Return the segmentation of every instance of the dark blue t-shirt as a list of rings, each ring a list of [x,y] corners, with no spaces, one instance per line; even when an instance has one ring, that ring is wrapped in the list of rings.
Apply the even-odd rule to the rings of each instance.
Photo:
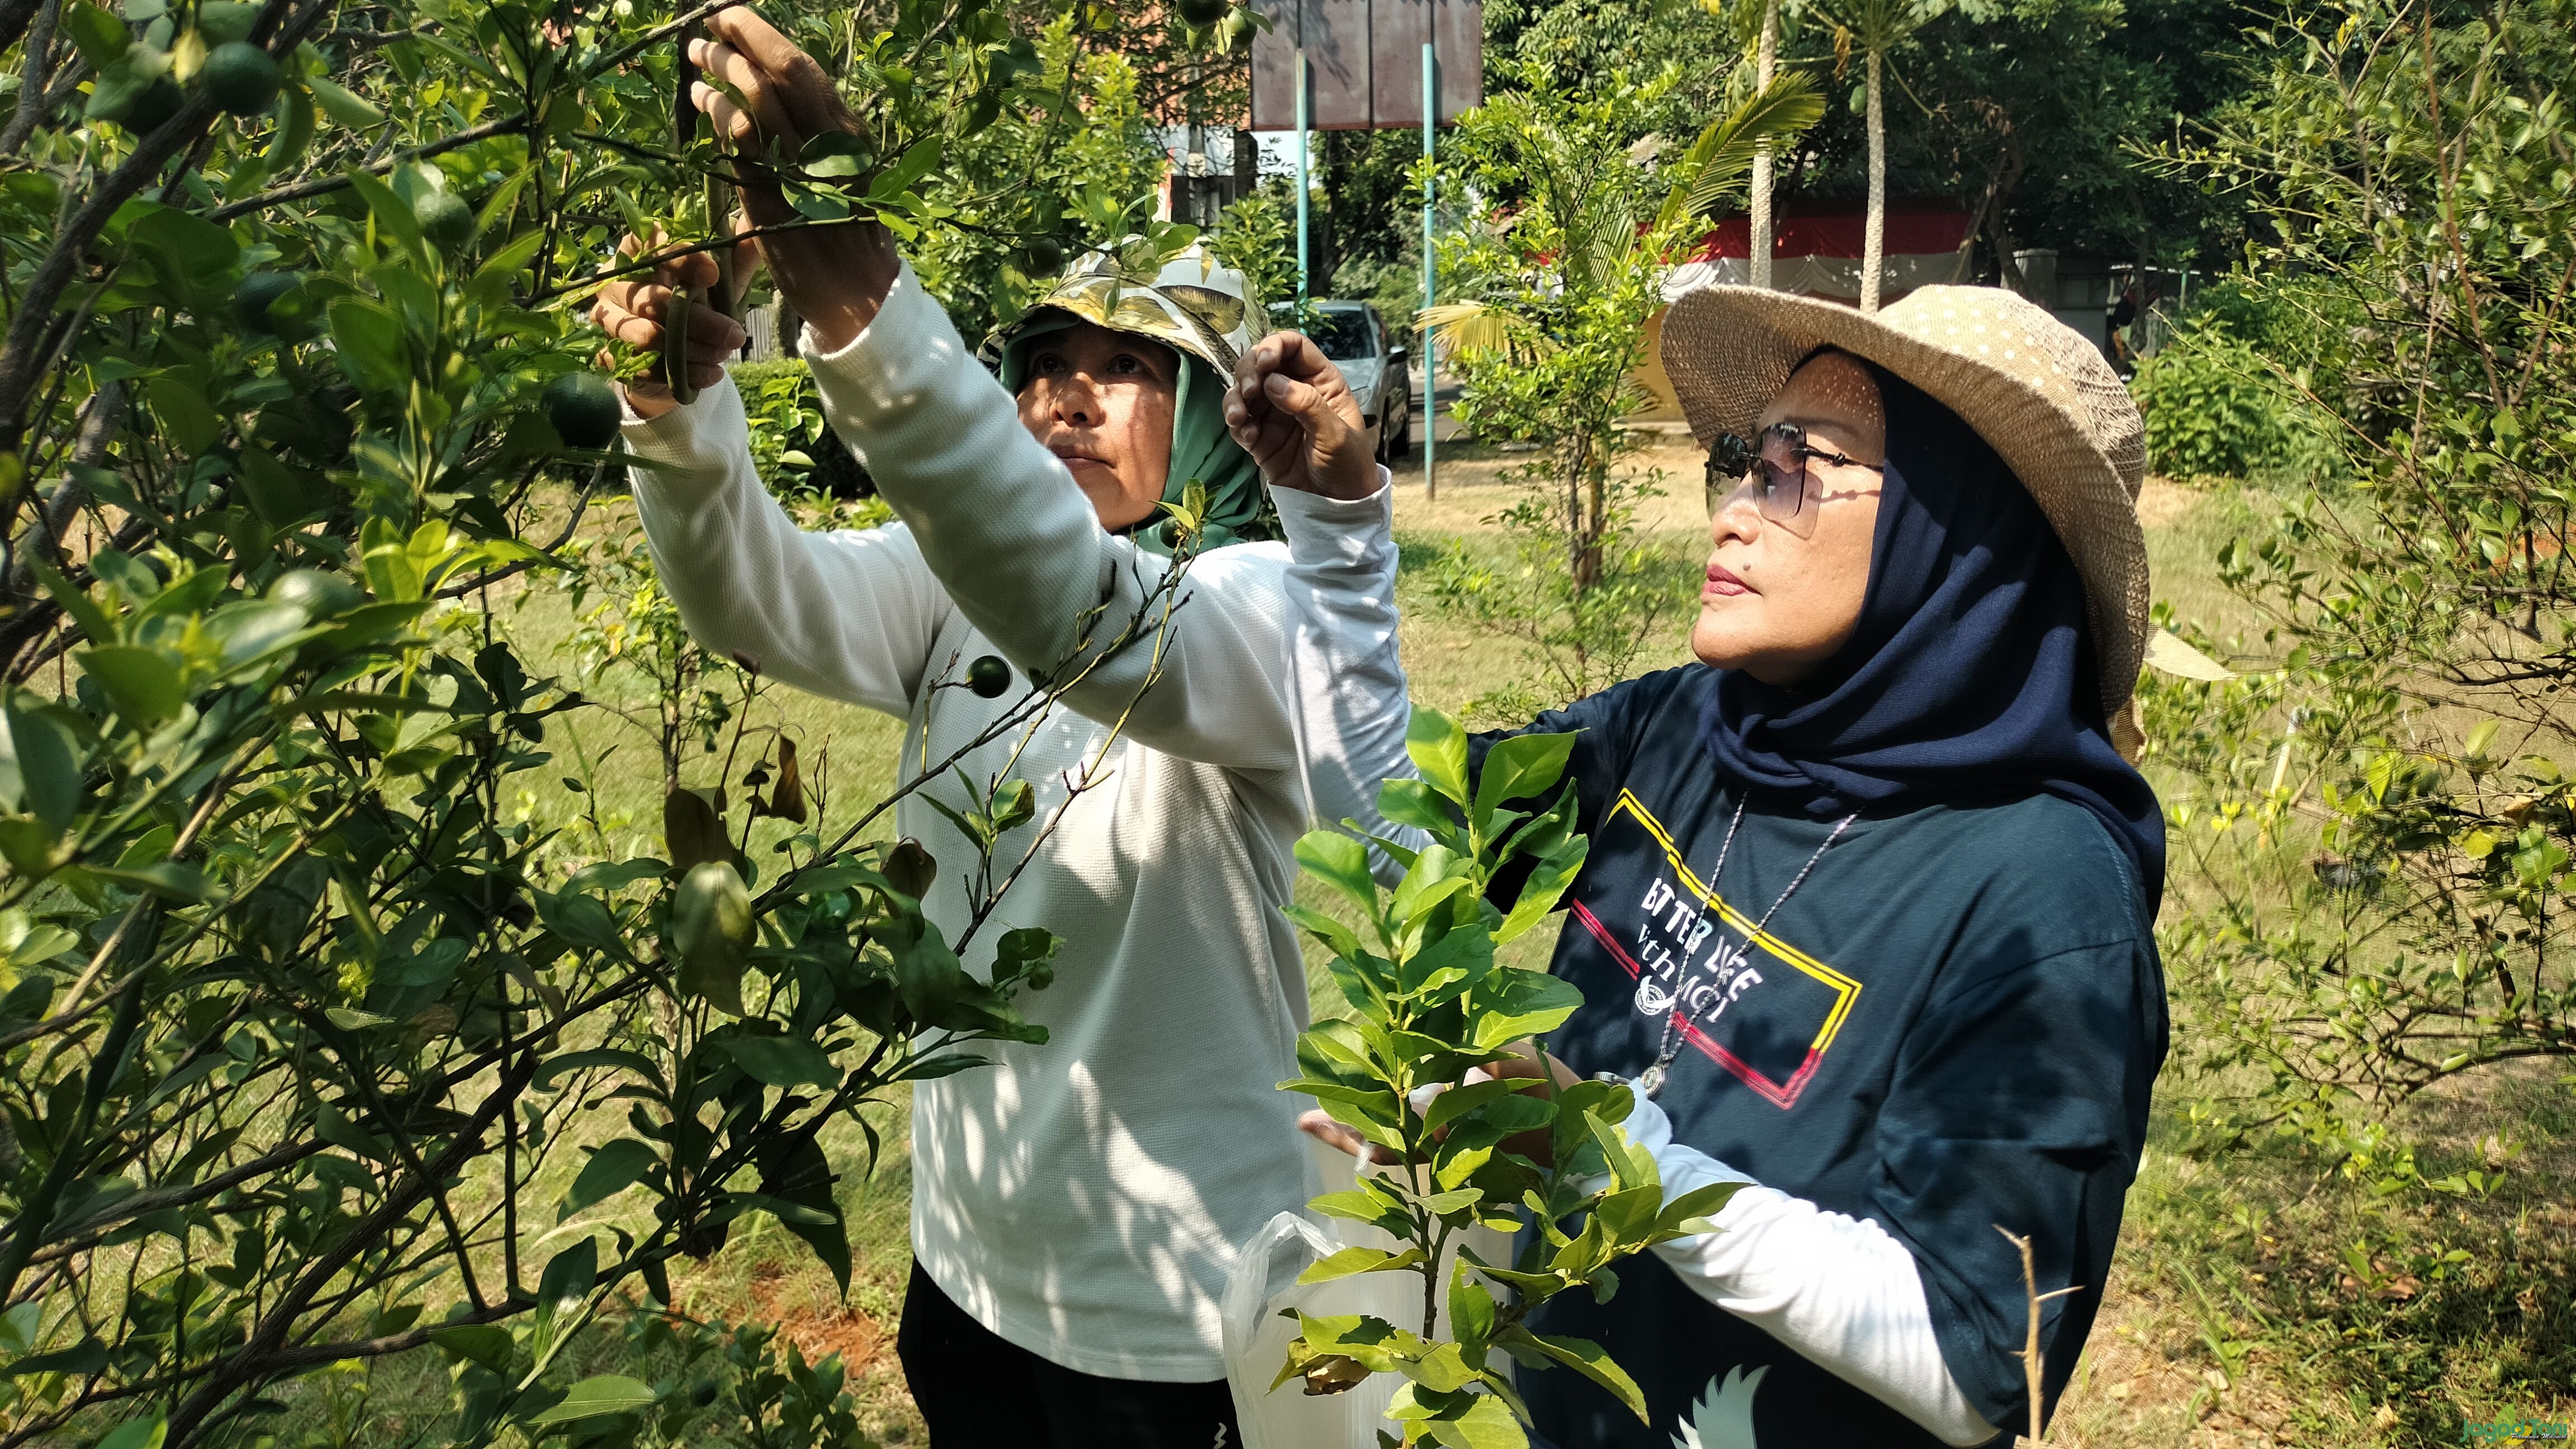
[[[1552,969],[1584,990],[1587,1003],[1548,1045],[1577,1071],[1636,1077],[1656,1058],[1674,997],[1694,1012],[1660,1101],[1679,1140],[1789,1195],[1880,1225],[1913,1253],[1947,1366],[1971,1405],[1997,1426],[2027,1423],[2021,1350],[2028,1312],[2018,1253],[1995,1227],[2033,1238],[2038,1292],[2081,1286],[2042,1308],[2046,1398],[2066,1383],[2096,1313],[2168,1037],[2163,982],[2141,883],[2102,825],[2082,807],[2044,795],[1955,800],[1857,817],[1758,933],[1753,929],[1834,828],[1781,797],[1744,797],[1717,779],[1694,736],[1716,670],[1692,665],[1629,682],[1534,721],[1530,731],[1581,730],[1571,762],[1592,853],[1572,890]],[[1532,1326],[1599,1340],[1645,1390],[1651,1427],[1570,1371],[1523,1375],[1540,1431],[1562,1449],[1670,1449],[1699,1401],[1710,1400],[1706,1449],[1938,1445],[1937,1438],[1752,1325],[1709,1304],[1657,1261],[1635,1260],[1607,1306],[1576,1293],[1553,1300]],[[1721,881],[1708,880],[1740,799],[1748,808]]]

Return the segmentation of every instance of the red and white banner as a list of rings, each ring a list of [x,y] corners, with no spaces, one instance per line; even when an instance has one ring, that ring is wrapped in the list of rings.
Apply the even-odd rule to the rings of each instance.
[[[1774,290],[1858,303],[1865,218],[1859,210],[1803,212],[1794,208],[1775,216],[1772,283]],[[1892,301],[1920,285],[1969,281],[1968,213],[1946,207],[1892,204],[1885,215],[1881,283],[1883,301]],[[1735,216],[1718,223],[1699,252],[1667,277],[1663,291],[1668,300],[1704,285],[1750,283],[1749,219]]]

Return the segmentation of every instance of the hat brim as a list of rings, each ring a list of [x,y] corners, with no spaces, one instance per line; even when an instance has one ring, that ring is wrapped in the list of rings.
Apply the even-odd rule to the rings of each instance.
[[[2122,719],[2135,689],[2149,627],[2149,578],[2143,531],[2136,514],[2136,487],[2063,409],[2017,376],[1961,351],[1919,339],[1847,306],[1753,287],[1725,285],[1694,289],[1674,302],[1664,322],[1660,356],[1695,438],[1705,447],[1727,432],[1750,437],[1760,413],[1785,386],[1794,368],[1818,350],[1831,347],[1879,365],[1944,404],[1992,447],[2037,502],[2076,565],[2085,586],[2105,719]]]

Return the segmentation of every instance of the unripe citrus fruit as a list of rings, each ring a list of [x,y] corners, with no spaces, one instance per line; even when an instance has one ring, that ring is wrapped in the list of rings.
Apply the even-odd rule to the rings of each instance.
[[[978,658],[969,665],[967,683],[974,694],[987,699],[999,697],[1011,686],[1011,672],[1007,663],[998,656],[988,654]]]
[[[425,237],[438,249],[451,252],[461,248],[471,237],[474,225],[473,211],[460,199],[447,191],[429,191],[414,201],[414,214]]]
[[[1203,28],[1214,25],[1225,18],[1233,8],[1229,0],[1178,0],[1176,11],[1187,25]]]
[[[366,596],[348,580],[336,574],[307,569],[288,572],[273,583],[268,592],[270,601],[300,608],[312,619],[334,617],[366,601]]]
[[[591,372],[575,372],[558,376],[543,389],[542,398],[550,422],[567,447],[596,450],[607,446],[617,435],[624,416],[615,390],[605,378]]]
[[[223,110],[235,116],[254,116],[265,112],[274,104],[282,85],[281,70],[265,50],[246,42],[237,41],[216,46],[207,56],[199,76],[208,96]]]

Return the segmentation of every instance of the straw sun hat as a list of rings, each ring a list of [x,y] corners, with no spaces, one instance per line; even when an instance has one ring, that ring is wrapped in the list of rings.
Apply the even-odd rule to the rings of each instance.
[[[2132,694],[2150,643],[2148,564],[2136,504],[2144,472],[2143,423],[2136,405],[2097,347],[2019,294],[1991,287],[1936,285],[1920,288],[1873,315],[1834,303],[1744,286],[1712,286],[1689,292],[1673,303],[1662,333],[1661,358],[1697,440],[1709,446],[1726,433],[1752,438],[1756,421],[1799,363],[1821,348],[1834,348],[1884,367],[1948,407],[1992,446],[2035,499],[2072,557],[2084,582],[2105,712],[2127,753],[2134,753]]]

